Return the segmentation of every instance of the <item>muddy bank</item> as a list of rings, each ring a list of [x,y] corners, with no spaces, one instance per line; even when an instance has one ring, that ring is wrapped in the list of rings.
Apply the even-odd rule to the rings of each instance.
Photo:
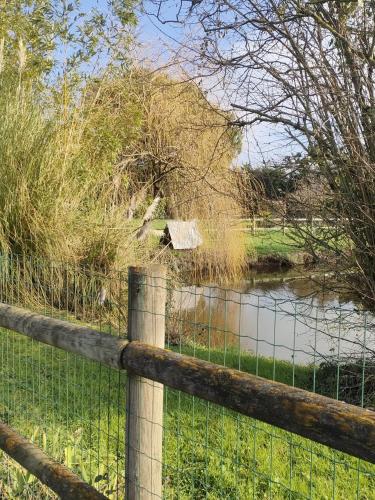
[[[302,268],[305,267],[311,267],[317,264],[312,257],[306,252],[294,252],[289,254],[280,254],[276,253],[254,257],[250,257],[248,263],[248,268],[265,272],[276,271],[280,269],[290,269],[298,266]]]
[[[288,254],[282,253],[275,253],[257,256],[249,255],[240,269],[232,269],[230,265],[223,267],[223,262],[218,267],[215,263],[207,262],[205,265],[201,260],[198,265],[193,252],[182,252],[170,254],[168,261],[168,266],[173,273],[187,283],[213,281],[220,283],[225,283],[229,281],[235,281],[249,276],[249,274],[283,274],[293,270],[299,276],[304,275],[308,270],[308,275],[318,269],[318,264],[305,252],[295,252]]]
[[[197,261],[194,252],[185,251],[180,253],[172,252],[166,258],[166,263],[172,275],[186,283],[201,283],[214,282],[218,284],[224,284],[237,282],[252,275],[264,275],[268,274],[274,278],[278,275],[282,276],[286,273],[291,272],[297,277],[320,273],[321,269],[306,252],[296,252],[289,254],[279,254],[275,253],[268,255],[261,255],[257,257],[249,256],[241,266],[233,267],[229,261],[228,265],[224,262],[219,263]]]

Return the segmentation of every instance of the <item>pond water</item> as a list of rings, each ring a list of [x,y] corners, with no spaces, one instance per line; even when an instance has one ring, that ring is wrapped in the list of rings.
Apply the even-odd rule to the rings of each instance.
[[[373,315],[365,311],[350,297],[341,298],[337,293],[330,291],[329,285],[310,277],[297,277],[289,273],[280,275],[253,275],[244,281],[225,288],[214,286],[190,286],[182,287],[173,294],[173,308],[179,319],[179,334],[212,348],[222,349],[232,346],[240,347],[243,351],[287,361],[293,361],[298,364],[319,364],[324,361],[343,361],[349,358],[359,358],[364,360],[375,353],[375,328]]]

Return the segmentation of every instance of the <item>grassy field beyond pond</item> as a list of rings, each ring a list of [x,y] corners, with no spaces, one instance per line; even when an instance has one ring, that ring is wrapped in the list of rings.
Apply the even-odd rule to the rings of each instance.
[[[286,256],[301,251],[301,247],[299,247],[290,233],[286,232],[285,234],[280,230],[266,230],[262,231],[259,231],[254,235],[247,233],[245,237],[250,254],[253,250],[257,256],[266,256],[280,254],[278,255]]]

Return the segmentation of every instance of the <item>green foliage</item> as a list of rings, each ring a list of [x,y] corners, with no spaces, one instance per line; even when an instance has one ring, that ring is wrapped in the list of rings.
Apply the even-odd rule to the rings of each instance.
[[[0,0],[0,70],[12,77],[22,75],[22,79],[42,79],[52,72],[55,80],[57,76],[69,77],[73,82],[76,75],[100,53],[106,51],[106,61],[110,60],[123,62],[127,60],[126,51],[130,41],[129,28],[136,24],[134,9],[137,0],[112,1],[102,8],[98,7],[89,12],[82,7],[79,0],[62,1],[58,0]]]
[[[0,60],[0,67],[2,71],[11,72],[16,68],[25,75],[34,77],[50,71],[53,65],[53,52],[56,47],[55,37],[60,28],[55,23],[53,11],[53,2],[49,0],[32,0],[11,1],[4,0],[0,1],[0,45],[1,49]]]
[[[306,179],[309,173],[311,173],[312,167],[309,161],[308,157],[304,157],[299,154],[295,154],[297,155],[284,157],[281,162],[275,163],[268,162],[267,164],[256,168],[251,168],[247,165],[243,166],[244,174],[248,176],[248,182],[252,183],[256,182],[260,184],[265,197],[269,200],[276,200],[283,199],[289,194],[295,192],[301,182]]]

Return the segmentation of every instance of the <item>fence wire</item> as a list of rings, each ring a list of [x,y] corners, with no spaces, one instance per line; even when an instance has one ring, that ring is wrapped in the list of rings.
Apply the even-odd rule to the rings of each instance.
[[[212,286],[186,286],[177,282],[165,281],[168,294],[166,317],[166,347],[172,350],[369,408],[375,407],[375,334],[373,316],[349,303],[341,304],[334,297],[325,302],[319,295],[310,295],[302,291],[289,297],[278,292],[266,293],[259,288],[241,292]],[[300,437],[175,390],[164,388],[163,451],[163,497],[169,499],[232,499],[375,498],[375,466]],[[51,456],[69,467],[111,499],[124,499],[125,472],[126,374],[2,329],[0,333],[0,419],[37,444]],[[114,335],[127,335],[127,276],[123,272],[110,274],[17,256],[4,256],[0,261],[0,300],[54,317],[87,325]],[[53,494],[25,471],[0,454],[0,498],[54,498]]]

